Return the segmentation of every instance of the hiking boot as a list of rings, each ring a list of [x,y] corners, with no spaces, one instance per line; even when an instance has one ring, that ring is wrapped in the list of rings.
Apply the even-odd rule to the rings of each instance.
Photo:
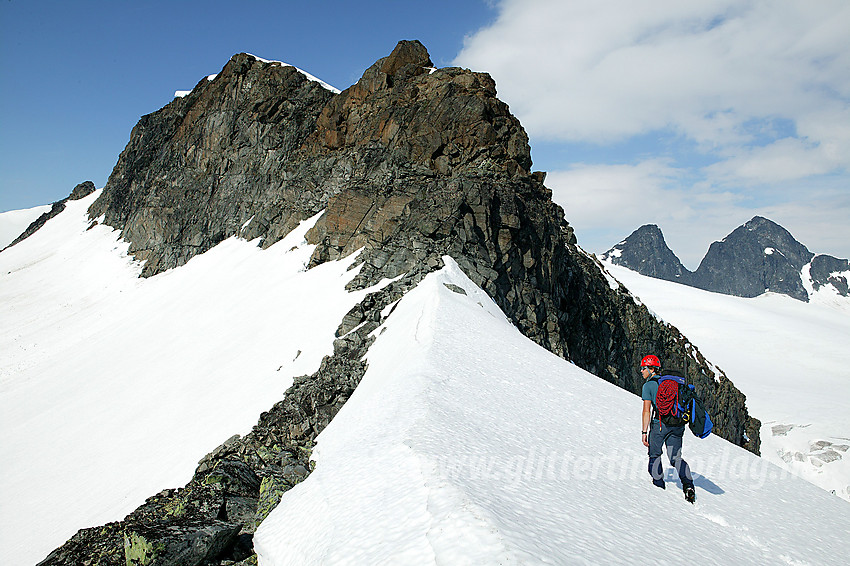
[[[687,502],[694,504],[695,500],[695,489],[691,486],[684,488],[684,496]]]

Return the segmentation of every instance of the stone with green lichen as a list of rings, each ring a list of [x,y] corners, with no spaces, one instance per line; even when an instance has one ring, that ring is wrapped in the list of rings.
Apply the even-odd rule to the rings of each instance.
[[[146,566],[150,564],[163,552],[165,547],[163,543],[149,541],[137,532],[124,533],[124,548],[125,558],[127,566]]]
[[[249,557],[239,562],[232,564],[232,566],[258,566],[258,561],[257,556],[258,555],[254,554]]]
[[[220,489],[230,494],[249,496],[255,496],[260,484],[260,480],[252,469],[244,461],[227,459],[216,462],[211,471],[204,476],[202,481],[204,485]]]
[[[280,446],[276,444],[272,445],[274,446],[267,447],[263,445],[256,446],[255,452],[264,462],[269,463],[273,462],[278,456],[282,450]]]
[[[125,562],[127,566],[196,566],[221,559],[222,555],[235,539],[240,531],[240,525],[218,520],[183,519],[152,525],[135,524],[127,527],[124,532],[124,546]]]
[[[165,515],[170,518],[177,518],[185,515],[186,511],[186,500],[181,497],[174,497],[167,502],[163,509]]]
[[[255,517],[255,526],[259,526],[262,522],[279,503],[283,495],[288,490],[293,486],[277,475],[268,475],[263,478],[260,487],[256,514]]]

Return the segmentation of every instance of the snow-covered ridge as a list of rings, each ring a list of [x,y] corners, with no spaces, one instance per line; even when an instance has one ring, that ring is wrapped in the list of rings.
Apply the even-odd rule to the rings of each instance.
[[[688,548],[705,563],[842,564],[850,548],[845,534],[850,526],[850,505],[715,436],[702,441],[687,433],[684,455],[694,469],[698,498],[695,508],[686,503],[672,475],[666,492],[653,487],[646,472],[646,453],[636,428],[641,400],[555,356],[521,335],[490,299],[447,257],[445,269],[430,275],[403,297],[380,329],[368,354],[369,367],[356,392],[317,439],[314,472],[286,495],[254,536],[261,566],[317,564],[631,564],[657,561],[658,548],[647,542],[647,520],[660,532],[690,532]]]
[[[771,293],[754,298],[743,298],[709,292],[640,275],[623,267],[605,263],[614,276],[652,308],[691,339],[708,359],[719,365],[747,397],[747,404],[752,416],[761,419],[762,457],[850,501],[850,454],[846,449],[850,435],[850,317],[850,311],[840,308],[848,299],[832,294],[833,304],[828,301],[829,288],[824,286],[808,304],[780,294]]]
[[[249,53],[247,54],[257,60],[264,63],[292,67],[311,81],[316,82],[326,89],[338,95],[341,91],[339,89],[303,70],[299,68],[284,62],[272,60],[268,60]],[[190,90],[177,90],[174,94],[175,99],[187,96],[193,91]],[[217,74],[214,74],[207,76],[207,80],[211,81],[216,78]]]

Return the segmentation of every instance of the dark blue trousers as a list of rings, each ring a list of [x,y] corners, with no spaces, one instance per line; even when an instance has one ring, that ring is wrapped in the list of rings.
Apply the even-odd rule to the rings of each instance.
[[[684,426],[670,427],[660,421],[652,419],[649,431],[649,447],[648,451],[649,461],[648,469],[656,486],[661,487],[665,486],[663,477],[662,446],[666,444],[667,454],[671,464],[677,470],[683,489],[693,486],[693,479],[688,464],[681,456]]]

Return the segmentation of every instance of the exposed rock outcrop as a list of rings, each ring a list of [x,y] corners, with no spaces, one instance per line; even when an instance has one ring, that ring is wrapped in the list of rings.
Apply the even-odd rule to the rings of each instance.
[[[52,204],[51,210],[41,215],[27,227],[25,231],[7,246],[7,248],[13,246],[27,238],[43,227],[46,223],[64,210],[66,206],[66,202],[70,200],[79,200],[93,193],[96,189],[94,185],[91,181],[86,181],[77,185],[67,197]]]
[[[424,47],[418,42],[400,42],[391,55],[373,64],[356,84],[337,95],[290,67],[261,62],[246,54],[235,55],[213,81],[202,80],[190,94],[141,119],[101,195],[89,213],[121,231],[137,258],[146,261],[143,273],[147,277],[182,264],[232,235],[261,239],[263,247],[278,241],[303,219],[325,211],[307,237],[315,246],[311,266],[360,251],[361,270],[350,286],[363,289],[382,278],[401,277],[378,293],[371,294],[344,317],[333,352],[314,375],[297,379],[282,401],[261,417],[252,434],[224,445],[201,464],[187,488],[158,495],[113,529],[134,549],[167,547],[161,524],[189,520],[188,534],[199,519],[241,525],[231,544],[207,561],[242,560],[232,549],[271,508],[282,493],[309,468],[309,447],[351,394],[364,373],[368,334],[381,323],[383,310],[431,271],[442,267],[444,254],[453,257],[475,283],[488,293],[526,336],[616,385],[637,393],[642,383],[634,370],[643,354],[651,351],[667,358],[690,356],[689,375],[716,418],[718,434],[757,453],[759,422],[748,415],[744,397],[725,376],[716,372],[676,329],[661,322],[604,273],[602,265],[579,248],[562,209],[553,202],[542,173],[532,171],[527,135],[497,94],[490,76],[456,68],[435,69]],[[48,564],[64,564],[60,548]],[[219,482],[209,476],[239,470]],[[185,515],[170,517],[166,509],[182,509]]]
[[[843,297],[850,297],[850,260],[837,258],[827,255],[820,254],[813,257],[811,263],[809,271],[809,276],[814,290],[816,291],[823,287],[832,286],[837,294]]]
[[[803,301],[808,301],[808,295],[803,286],[800,274],[803,266],[807,264],[814,255],[781,226],[765,218],[757,216],[736,229],[721,241],[712,244],[693,277],[693,284],[702,289],[744,297],[756,297],[768,290],[788,295]]]
[[[613,247],[602,255],[600,259],[624,266],[643,275],[656,278],[685,284],[689,284],[693,274],[685,268],[679,259],[667,245],[660,228],[656,225],[651,224],[640,227],[623,241]]]

